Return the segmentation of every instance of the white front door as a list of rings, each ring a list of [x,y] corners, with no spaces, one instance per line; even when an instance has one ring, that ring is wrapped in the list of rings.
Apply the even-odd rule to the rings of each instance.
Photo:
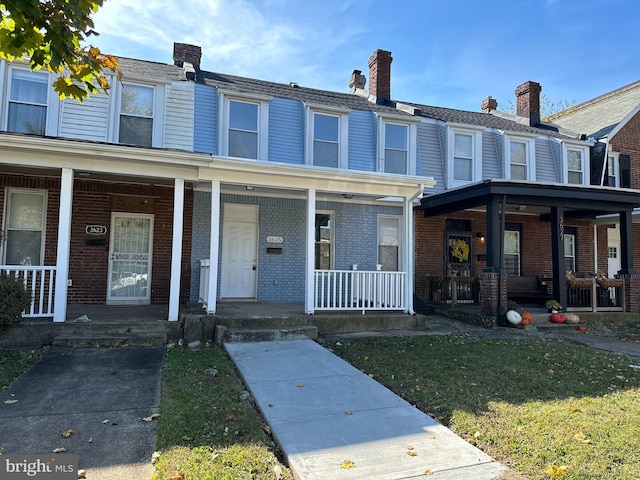
[[[224,214],[222,249],[221,298],[235,298],[256,299],[257,259],[258,207],[254,206],[230,205],[224,205]]]
[[[150,300],[150,290],[153,228],[154,215],[126,213],[112,213],[109,262],[109,275],[107,299],[108,304],[148,304]]]
[[[608,246],[608,277],[613,278],[621,268],[621,263],[619,254],[620,252],[620,230],[617,228],[607,228]]]

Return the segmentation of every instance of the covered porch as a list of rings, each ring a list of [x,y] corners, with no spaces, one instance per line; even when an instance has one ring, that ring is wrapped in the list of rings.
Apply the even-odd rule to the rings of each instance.
[[[518,293],[531,297],[536,294],[538,303],[544,306],[544,300],[550,298],[557,300],[566,309],[583,311],[612,310],[634,312],[640,311],[640,305],[634,300],[640,293],[637,273],[634,268],[633,233],[633,210],[640,205],[640,194],[635,191],[608,187],[549,184],[503,180],[488,180],[424,198],[421,202],[420,212],[425,219],[451,215],[457,218],[471,218],[478,232],[477,239],[482,252],[474,258],[475,270],[473,274],[479,284],[477,302],[486,313],[497,316],[499,323],[507,308],[507,300],[513,296],[517,284],[509,279],[515,276],[532,278],[535,284]],[[607,216],[608,222],[620,224],[620,267],[613,278],[598,279],[607,270],[607,244],[606,229],[597,227],[596,218]],[[515,240],[518,244],[505,246],[505,240]],[[606,293],[608,298],[606,304],[598,298]],[[579,263],[579,271],[567,273]],[[506,231],[514,232],[509,239],[504,235]],[[568,257],[567,250],[572,248],[573,258]],[[568,247],[564,237],[570,237]],[[578,276],[583,283],[576,282]]]
[[[246,300],[301,304],[306,315],[322,312],[351,312],[398,311],[413,314],[413,203],[434,183],[433,179],[406,176],[271,163],[229,159],[214,159],[208,168],[200,168],[194,211],[204,213],[194,216],[195,229],[208,230],[206,250],[195,248],[191,267],[199,272],[198,281],[192,285],[191,299],[201,302],[208,314],[218,314],[225,302]],[[247,230],[246,250],[239,256],[232,245],[241,245],[232,235],[232,228]],[[246,256],[245,264],[230,261],[236,257]],[[240,279],[246,279],[247,288],[236,288]],[[205,203],[207,211],[200,210],[199,203]]]

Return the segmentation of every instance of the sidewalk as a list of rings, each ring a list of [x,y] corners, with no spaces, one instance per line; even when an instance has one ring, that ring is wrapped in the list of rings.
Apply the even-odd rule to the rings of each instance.
[[[433,480],[487,480],[499,477],[506,468],[354,367],[311,340],[244,343],[226,343],[225,347],[238,369],[296,476],[299,480],[350,479],[402,479],[423,478],[430,469]],[[344,461],[351,461],[356,465],[350,469],[340,468]]]
[[[86,469],[88,479],[133,480],[149,479],[154,471],[150,461],[155,448],[155,422],[147,422],[142,419],[158,412],[160,396],[160,372],[164,356],[164,348],[123,348],[119,349],[75,349],[53,350],[6,390],[0,393],[0,447],[4,454],[47,454],[58,448],[66,448],[66,453],[79,455],[79,469]],[[69,429],[74,431],[69,438],[63,438],[59,433]],[[18,400],[11,404],[4,404],[5,400]]]

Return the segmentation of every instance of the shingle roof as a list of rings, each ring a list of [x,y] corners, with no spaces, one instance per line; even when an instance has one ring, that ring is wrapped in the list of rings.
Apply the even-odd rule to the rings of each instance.
[[[638,81],[607,93],[571,108],[568,112],[553,121],[555,125],[598,138],[604,137],[637,106],[640,104],[640,81]]]
[[[383,114],[405,115],[409,118],[416,117],[397,108],[393,102],[383,105],[374,103],[359,95],[322,90],[238,76],[198,70],[196,82],[225,90],[265,95],[296,100],[304,102],[376,112]],[[438,120],[517,132],[566,138],[574,138],[558,133],[557,128],[541,125],[533,127],[505,118],[505,113],[500,115],[474,112],[402,102],[415,108],[417,116]],[[119,58],[122,73],[124,77],[159,79],[165,81],[186,81],[182,68],[178,66],[126,58]]]

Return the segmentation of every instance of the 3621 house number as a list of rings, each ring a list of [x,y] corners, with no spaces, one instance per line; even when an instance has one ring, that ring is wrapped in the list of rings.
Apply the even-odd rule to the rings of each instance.
[[[94,225],[87,225],[85,229],[85,233],[92,235],[105,235],[107,232],[107,228],[106,226]]]

